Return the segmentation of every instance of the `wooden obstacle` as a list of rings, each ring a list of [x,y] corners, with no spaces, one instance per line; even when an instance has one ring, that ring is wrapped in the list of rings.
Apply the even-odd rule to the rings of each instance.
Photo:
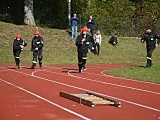
[[[65,92],[62,91],[58,94],[60,94],[60,96],[71,100],[79,103],[85,105],[92,107],[103,105],[110,105],[118,107],[121,107],[121,102],[119,102],[113,99],[106,97],[104,97],[100,95],[94,93],[88,92],[87,92],[84,94],[72,94]]]

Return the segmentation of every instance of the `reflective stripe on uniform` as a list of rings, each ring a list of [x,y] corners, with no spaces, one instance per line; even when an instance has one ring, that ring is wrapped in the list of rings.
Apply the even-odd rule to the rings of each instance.
[[[82,57],[82,59],[87,59],[87,57]]]
[[[89,44],[89,42],[86,42],[86,44]]]
[[[80,64],[82,64],[82,62],[77,63]]]
[[[18,58],[20,57],[16,57],[14,58]]]
[[[34,63],[38,63],[36,61],[32,61]]]
[[[152,58],[148,57],[147,58],[147,59],[152,60]]]
[[[40,44],[40,42],[35,42],[38,44]]]

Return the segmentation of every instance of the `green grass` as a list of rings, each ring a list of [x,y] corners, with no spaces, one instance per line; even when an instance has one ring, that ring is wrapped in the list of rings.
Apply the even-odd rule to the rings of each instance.
[[[145,44],[140,43],[140,39],[136,38],[122,38],[118,37],[118,45],[114,47],[107,43],[110,36],[106,36],[102,35],[102,43],[101,47],[100,56],[96,56],[91,53],[88,54],[88,57],[87,64],[121,64],[125,63],[134,64],[135,66],[130,67],[113,70],[107,71],[107,74],[112,74],[116,76],[119,76],[141,80],[155,82],[159,83],[160,80],[158,80],[159,76],[158,72],[160,72],[159,65],[160,67],[160,46],[158,46],[155,50],[153,54],[153,63],[154,63],[153,67],[145,69],[146,68],[136,66],[145,66],[146,62],[146,55]],[[77,53],[75,43],[75,39],[71,39],[69,34],[67,30],[52,29],[46,28],[39,28],[40,34],[44,39],[45,42],[44,47],[43,56],[44,54],[43,64],[48,65],[65,64],[73,64],[77,65]],[[20,57],[22,63],[25,64],[30,64],[31,66],[32,60],[32,52],[30,52],[30,47],[31,41],[34,36],[34,34],[35,26],[19,25],[15,25],[7,23],[1,22],[0,23],[0,61],[1,65],[2,63],[6,64],[7,63],[14,64],[14,60],[12,50],[13,39],[14,40],[17,33],[19,33],[23,36],[21,37],[28,42],[28,46],[22,51],[22,53]]]

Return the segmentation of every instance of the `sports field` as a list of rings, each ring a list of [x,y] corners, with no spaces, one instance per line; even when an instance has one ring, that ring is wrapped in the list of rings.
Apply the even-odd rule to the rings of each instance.
[[[109,70],[115,68],[120,68],[129,65],[127,64],[87,64],[87,70],[83,71],[82,74],[77,74],[77,65],[59,65],[45,66],[41,69],[37,68],[32,70],[29,65],[23,65],[21,69],[17,69],[14,65],[10,64],[0,64],[0,89],[1,93],[0,106],[1,106],[0,115],[1,120],[160,120],[156,117],[160,116],[160,84],[146,82],[142,82],[135,80],[116,77],[111,76],[104,74],[104,70]],[[86,106],[68,99],[59,96],[60,91],[64,91],[70,93],[78,94],[82,93],[91,92],[106,97],[114,99],[121,102],[122,107],[120,108],[113,106],[108,105],[104,105],[96,107],[92,107]]]

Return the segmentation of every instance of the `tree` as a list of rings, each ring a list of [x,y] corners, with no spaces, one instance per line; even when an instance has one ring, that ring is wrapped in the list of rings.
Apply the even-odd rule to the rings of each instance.
[[[35,22],[33,12],[33,0],[25,0],[24,3],[24,24],[31,25],[35,25]]]

